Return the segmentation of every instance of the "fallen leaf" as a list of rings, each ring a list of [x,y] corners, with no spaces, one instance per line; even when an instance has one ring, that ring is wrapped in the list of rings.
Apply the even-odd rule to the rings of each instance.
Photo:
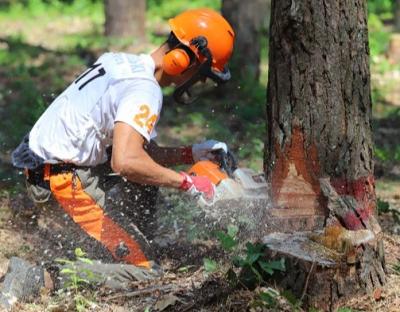
[[[158,311],[162,311],[166,309],[166,308],[170,306],[175,305],[176,302],[179,301],[179,298],[171,294],[169,294],[160,298],[156,303],[154,307],[154,309]]]
[[[377,301],[381,299],[382,297],[382,289],[380,288],[378,288],[374,290],[373,295],[374,299]]]

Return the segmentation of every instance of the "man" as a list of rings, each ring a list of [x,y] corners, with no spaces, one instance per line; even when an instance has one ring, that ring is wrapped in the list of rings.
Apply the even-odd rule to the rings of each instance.
[[[150,55],[133,55],[122,53],[106,53],[84,72],[62,93],[53,102],[39,119],[12,156],[14,165],[26,170],[28,192],[37,203],[46,202],[51,194],[74,221],[89,235],[105,246],[116,260],[152,271],[155,267],[146,240],[136,225],[129,229],[118,223],[107,211],[113,203],[108,201],[108,190],[103,186],[104,170],[96,170],[106,165],[112,147],[110,165],[113,172],[131,182],[147,185],[175,188],[213,201],[214,187],[207,177],[191,177],[183,172],[177,172],[166,167],[179,164],[190,164],[200,159],[214,159],[213,151],[220,149],[227,150],[226,144],[212,140],[186,147],[170,148],[159,147],[153,140],[156,135],[155,127],[160,115],[162,104],[161,87],[175,85],[174,98],[179,102],[185,102],[190,88],[197,82],[209,78],[218,84],[229,80],[230,75],[226,65],[232,53],[234,40],[234,31],[225,19],[218,13],[208,9],[197,9],[184,12],[169,21],[171,32],[167,41]],[[128,207],[135,205],[133,198]],[[129,221],[136,223],[134,218]]]

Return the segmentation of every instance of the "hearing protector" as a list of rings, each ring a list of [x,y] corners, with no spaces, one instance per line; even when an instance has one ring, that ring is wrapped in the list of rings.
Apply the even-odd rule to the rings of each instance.
[[[189,89],[197,82],[206,78],[211,78],[217,85],[224,83],[230,79],[230,72],[226,67],[221,73],[212,69],[212,61],[213,59],[212,54],[209,48],[207,39],[203,36],[194,37],[190,42],[190,46],[194,46],[198,53],[204,60],[200,65],[199,69],[189,78],[175,89],[173,96],[176,102],[181,103],[188,103],[192,102],[196,99],[191,97]],[[170,36],[168,39],[169,43],[175,48],[165,54],[163,58],[163,70],[170,75],[179,75],[189,68],[193,60],[197,57],[190,47],[180,43],[173,33],[171,32]],[[184,99],[185,93],[190,98]]]
[[[181,74],[184,71],[188,68],[191,62],[191,60],[188,54],[184,49],[180,48],[175,48],[170,51],[164,55],[163,60],[163,70],[168,74],[173,76]]]

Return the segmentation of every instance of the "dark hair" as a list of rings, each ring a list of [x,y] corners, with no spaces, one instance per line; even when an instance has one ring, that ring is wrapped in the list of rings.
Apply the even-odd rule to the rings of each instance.
[[[167,45],[168,44],[169,49],[172,49],[176,47],[180,44],[180,42],[177,38],[173,32],[170,32],[170,33],[167,40],[166,41]]]
[[[190,58],[190,61],[191,63],[195,61],[196,57],[196,56],[192,50],[188,47],[180,42],[179,40],[173,32],[170,32],[170,33],[167,40],[166,41],[167,44],[169,49],[171,50],[178,47],[186,51]]]

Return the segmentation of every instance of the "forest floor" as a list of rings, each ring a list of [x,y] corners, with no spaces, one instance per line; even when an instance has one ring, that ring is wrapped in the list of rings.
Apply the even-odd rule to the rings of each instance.
[[[131,287],[122,292],[112,293],[102,287],[82,292],[87,300],[87,311],[248,311],[317,311],[310,309],[303,309],[299,300],[290,295],[289,291],[277,296],[273,306],[260,300],[260,293],[273,289],[278,293],[280,289],[271,284],[267,284],[254,290],[248,290],[244,288],[232,288],[225,273],[232,265],[226,253],[218,244],[215,238],[205,235],[205,226],[200,223],[193,227],[194,218],[182,215],[182,211],[168,205],[163,200],[158,203],[158,221],[157,238],[153,243],[165,272],[163,278],[145,282],[132,282]],[[18,256],[31,262],[44,264],[57,258],[72,259],[75,248],[82,248],[90,259],[102,259],[105,263],[113,260],[108,256],[98,252],[91,239],[84,236],[78,226],[73,223],[57,205],[51,205],[33,214],[27,212],[31,206],[25,195],[10,196],[7,192],[3,192],[0,201],[0,277],[4,275],[7,269],[9,259],[13,256]],[[341,311],[400,311],[400,273],[398,268],[400,261],[400,219],[400,182],[388,182],[383,180],[378,182],[377,194],[381,203],[390,203],[390,209],[379,213],[379,219],[384,232],[384,242],[388,272],[388,281],[378,301],[370,294],[345,302]],[[17,305],[13,311],[74,311],[78,307],[73,299],[77,297],[72,293],[51,294],[45,291],[31,303]],[[203,263],[204,258],[218,260],[219,266],[215,273],[208,272]]]

